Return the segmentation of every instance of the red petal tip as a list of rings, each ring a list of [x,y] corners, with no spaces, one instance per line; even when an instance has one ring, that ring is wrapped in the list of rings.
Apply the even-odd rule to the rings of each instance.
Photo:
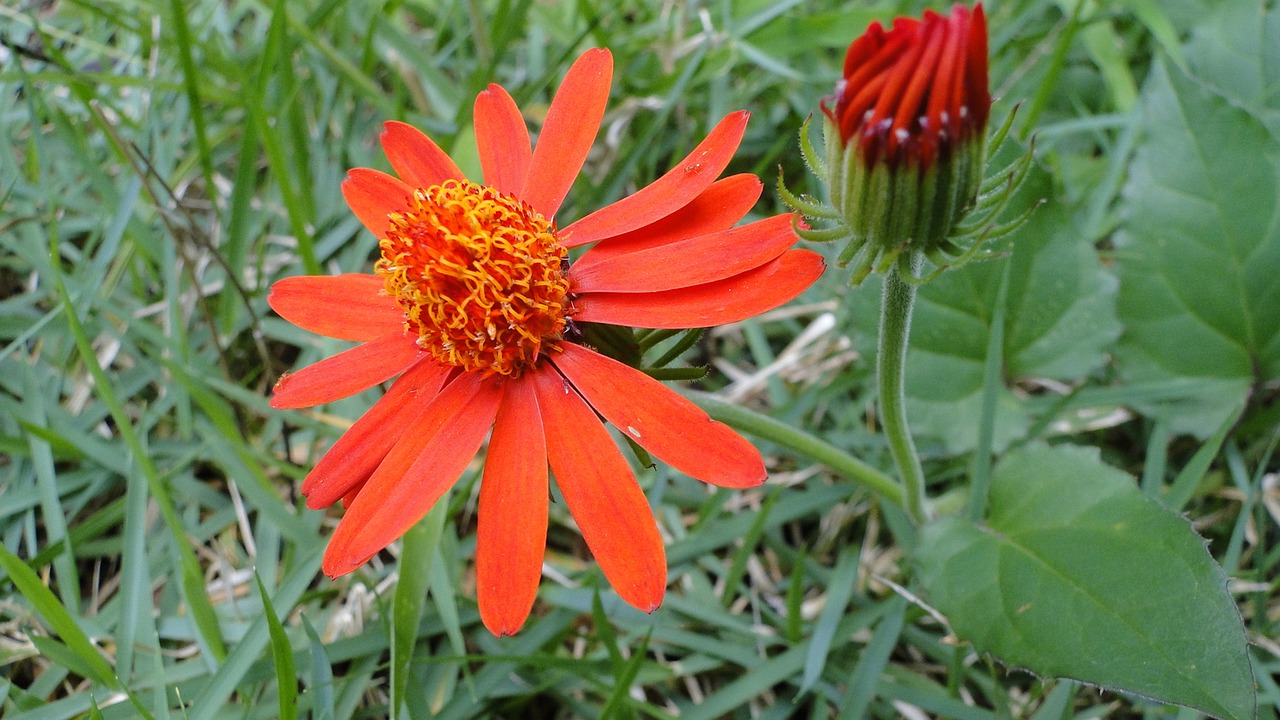
[[[523,626],[524,619],[521,619],[517,624],[508,620],[498,621],[491,625],[489,620],[486,620],[482,613],[482,622],[484,622],[486,629],[494,636],[498,638],[512,637],[516,635]]]
[[[291,409],[289,406],[280,404],[278,395],[276,395],[292,374],[291,372],[284,372],[273,386],[273,395],[269,400],[269,406],[275,409]]]

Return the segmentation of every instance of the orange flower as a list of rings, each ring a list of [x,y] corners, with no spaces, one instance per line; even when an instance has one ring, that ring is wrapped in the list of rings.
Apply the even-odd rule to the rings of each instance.
[[[275,283],[268,301],[281,316],[306,330],[362,344],[280,379],[272,407],[293,408],[329,403],[400,375],[386,394],[341,437],[304,480],[302,490],[314,510],[342,500],[348,508],[326,550],[322,568],[331,577],[353,571],[415,524],[460,476],[492,429],[479,498],[476,559],[479,607],[485,625],[498,636],[518,631],[531,609],[541,571],[548,515],[548,465],[591,552],[622,599],[646,612],[658,608],[666,588],[665,552],[655,522],[629,464],[600,420],[606,420],[658,458],[692,477],[720,486],[745,489],[767,478],[761,455],[743,438],[655,379],[581,345],[577,323],[601,323],[650,328],[700,327],[742,320],[789,301],[809,286],[824,269],[819,255],[795,248],[790,216],[779,216],[734,228],[762,192],[758,179],[742,174],[716,181],[741,141],[748,114],[731,113],[676,168],[635,194],[559,229],[553,219],[593,144],[609,93],[613,60],[607,50],[588,50],[571,67],[550,106],[535,148],[518,109],[504,89],[493,84],[475,100],[475,132],[486,185],[469,182],[445,153],[416,128],[387,122],[381,145],[399,178],[371,169],[352,169],[342,188],[354,213],[379,238],[382,254],[373,274],[297,277]],[[570,266],[566,249],[596,243]]]

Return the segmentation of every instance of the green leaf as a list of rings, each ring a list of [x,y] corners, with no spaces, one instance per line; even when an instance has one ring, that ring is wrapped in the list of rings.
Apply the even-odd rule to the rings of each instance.
[[[993,475],[990,516],[984,526],[952,516],[925,526],[916,559],[927,599],[948,616],[955,633],[1005,662],[1045,676],[1066,677],[1198,709],[1225,719],[1252,719],[1255,697],[1246,639],[1238,611],[1226,589],[1226,579],[1188,523],[1141,493],[1131,477],[1100,462],[1094,449],[1032,445],[1002,458]]]
[[[1195,26],[1187,46],[1189,62],[1192,74],[1229,99],[1261,117],[1274,134],[1280,135],[1280,46],[1274,39],[1280,36],[1280,13],[1262,3],[1221,3],[1206,13]]]
[[[1245,398],[1255,384],[1280,378],[1280,268],[1280,143],[1256,117],[1180,72],[1158,62],[1145,89],[1142,102],[1147,136],[1136,150],[1124,195],[1130,209],[1116,243],[1121,287],[1117,309],[1127,332],[1119,348],[1122,375],[1130,382],[1177,378],[1194,379],[1189,394],[1171,409],[1172,430],[1208,437]]]

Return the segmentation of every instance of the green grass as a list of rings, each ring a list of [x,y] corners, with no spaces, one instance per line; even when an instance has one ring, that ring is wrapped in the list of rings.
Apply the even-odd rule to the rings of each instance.
[[[923,2],[532,2],[74,2],[0,6],[0,511],[0,714],[9,719],[385,717],[392,692],[405,695],[411,717],[760,718],[897,717],[908,706],[946,718],[1179,717],[1176,708],[1007,669],[955,641],[932,615],[894,590],[911,586],[910,523],[853,479],[862,471],[840,452],[892,476],[892,463],[874,425],[866,290],[852,290],[834,268],[792,307],[705,335],[681,362],[711,368],[698,389],[731,393],[736,404],[812,434],[827,446],[758,439],[773,475],[764,489],[718,492],[662,466],[639,473],[667,540],[672,579],[664,606],[650,617],[624,606],[607,587],[560,504],[552,510],[547,570],[532,618],[515,638],[493,639],[479,622],[474,589],[476,465],[425,527],[352,575],[332,581],[319,574],[319,555],[339,513],[306,510],[296,486],[321,453],[378,395],[373,391],[308,412],[271,411],[266,400],[278,375],[341,349],[275,318],[264,301],[269,283],[294,274],[368,271],[377,244],[344,205],[338,186],[349,167],[387,167],[376,142],[383,120],[400,119],[423,128],[471,174],[478,169],[469,117],[476,92],[499,82],[536,118],[569,64],[586,46],[610,47],[617,68],[604,130],[560,217],[573,219],[643,186],[687,153],[726,112],[750,109],[748,135],[728,172],[758,172],[771,186],[780,166],[793,190],[817,192],[801,161],[795,134],[837,78],[845,45],[873,19],[921,11]],[[987,373],[986,388],[1022,426],[994,425],[995,448],[1041,438],[1092,445],[1190,518],[1228,574],[1250,635],[1263,719],[1279,710],[1277,438],[1277,374],[1255,373],[1245,408],[1206,416],[1197,433],[1180,399],[1217,388],[1206,375],[1142,376],[1113,335],[1093,338],[1095,353],[1064,370],[1045,360],[1016,376]],[[1153,66],[1188,67],[1211,86],[1219,60],[1239,53],[1211,23],[1228,3],[1205,0],[1015,0],[990,7],[996,122],[1021,101],[1014,135],[1036,139],[1042,189],[1062,208],[1059,217],[1116,317],[1117,237],[1135,203],[1129,165],[1151,122],[1138,110]],[[947,434],[958,423],[978,423],[962,395],[921,390],[912,406],[937,507],[962,512],[973,447]],[[1218,88],[1280,138],[1280,81],[1264,72],[1261,86]],[[783,370],[748,388],[732,381],[773,363],[810,326],[824,328]],[[957,320],[955,337],[986,352],[988,338]],[[781,212],[775,193],[767,191],[755,214]]]

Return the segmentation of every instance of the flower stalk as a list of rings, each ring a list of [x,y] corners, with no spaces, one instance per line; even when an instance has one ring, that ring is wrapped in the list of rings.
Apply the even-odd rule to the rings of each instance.
[[[865,487],[891,503],[901,506],[906,505],[902,487],[892,476],[840,449],[804,431],[768,416],[719,398],[712,394],[696,391],[687,391],[686,395],[712,418],[738,430],[780,445],[822,464],[834,472]]]
[[[920,459],[909,429],[905,405],[905,363],[912,316],[918,284],[912,281],[920,262],[920,255],[913,255],[907,264],[910,277],[904,278],[899,267],[892,267],[884,276],[877,354],[877,376],[880,404],[881,422],[903,485],[902,499],[904,507],[912,519],[918,524],[926,520],[924,475]]]

